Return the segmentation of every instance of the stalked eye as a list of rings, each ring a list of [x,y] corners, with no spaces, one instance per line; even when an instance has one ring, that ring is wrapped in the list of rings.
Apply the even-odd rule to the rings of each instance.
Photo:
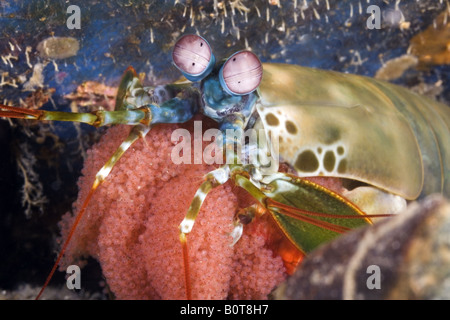
[[[215,58],[207,41],[198,35],[190,34],[182,37],[176,42],[172,55],[173,61],[175,65],[183,74],[188,80],[195,81],[201,80],[210,73],[215,63]]]
[[[262,65],[260,61],[256,55],[249,51],[240,51],[231,56],[222,67],[220,71],[220,82],[225,91],[232,95],[243,95],[248,94],[255,90],[259,85],[261,81],[263,72]]]

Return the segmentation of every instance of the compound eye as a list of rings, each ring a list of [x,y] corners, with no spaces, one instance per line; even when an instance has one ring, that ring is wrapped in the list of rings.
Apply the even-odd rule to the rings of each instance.
[[[240,51],[231,56],[222,67],[220,73],[220,81],[223,87],[229,94],[236,95],[243,95],[248,94],[255,90],[259,85],[262,79],[263,70],[261,62],[255,54],[249,51]]]
[[[198,35],[190,34],[182,37],[176,42],[172,55],[173,61],[175,65],[183,74],[186,78],[192,81],[200,81],[210,73],[215,63],[215,59],[211,49],[207,41]]]

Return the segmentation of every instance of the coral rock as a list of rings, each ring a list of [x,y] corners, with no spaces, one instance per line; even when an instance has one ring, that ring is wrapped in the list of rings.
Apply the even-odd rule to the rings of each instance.
[[[411,204],[407,210],[392,218],[386,219],[370,227],[363,228],[349,233],[328,244],[317,249],[304,259],[303,263],[291,277],[275,291],[275,296],[280,299],[446,299],[450,299],[450,241],[449,237],[450,225],[450,203],[439,195],[432,195],[418,203]]]

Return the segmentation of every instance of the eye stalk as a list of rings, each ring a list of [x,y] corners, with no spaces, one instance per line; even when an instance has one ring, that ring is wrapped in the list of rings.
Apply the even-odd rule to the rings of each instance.
[[[256,55],[249,51],[239,51],[231,56],[222,67],[219,74],[220,83],[226,92],[232,95],[244,95],[253,92],[259,85],[261,83],[263,71],[262,64]]]
[[[215,58],[208,42],[202,37],[193,34],[189,34],[182,37],[176,42],[172,55],[173,61],[175,65],[189,81],[199,81],[205,78],[211,71],[215,64]]]

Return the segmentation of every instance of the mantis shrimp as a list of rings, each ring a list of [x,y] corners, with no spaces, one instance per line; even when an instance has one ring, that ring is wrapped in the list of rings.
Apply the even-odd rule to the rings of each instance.
[[[305,254],[343,232],[372,223],[371,218],[389,215],[383,208],[402,208],[406,202],[434,192],[450,194],[450,112],[448,107],[394,85],[364,77],[283,64],[263,63],[251,51],[239,51],[217,65],[209,43],[201,36],[190,34],[180,38],[175,45],[172,56],[174,64],[186,78],[175,83],[154,88],[143,87],[134,69],[130,67],[125,71],[118,89],[115,111],[96,111],[89,113],[74,113],[24,109],[0,104],[0,116],[43,121],[71,121],[84,123],[97,127],[118,124],[132,125],[129,135],[97,174],[89,192],[38,298],[48,284],[59,263],[94,192],[103,182],[124,153],[138,140],[146,136],[154,125],[164,123],[184,123],[199,113],[218,122],[218,133],[215,143],[226,162],[205,176],[178,228],[183,255],[186,298],[192,298],[188,235],[193,228],[202,204],[210,191],[230,180],[237,186],[247,191],[258,203],[236,213],[232,235],[233,243],[239,241],[244,226],[257,216],[269,214],[283,234],[301,254]],[[360,186],[344,197],[312,181],[303,178],[316,176],[341,178],[360,182]],[[245,137],[249,131],[263,131],[262,135],[245,143]],[[288,168],[287,173],[280,170],[280,161]]]

